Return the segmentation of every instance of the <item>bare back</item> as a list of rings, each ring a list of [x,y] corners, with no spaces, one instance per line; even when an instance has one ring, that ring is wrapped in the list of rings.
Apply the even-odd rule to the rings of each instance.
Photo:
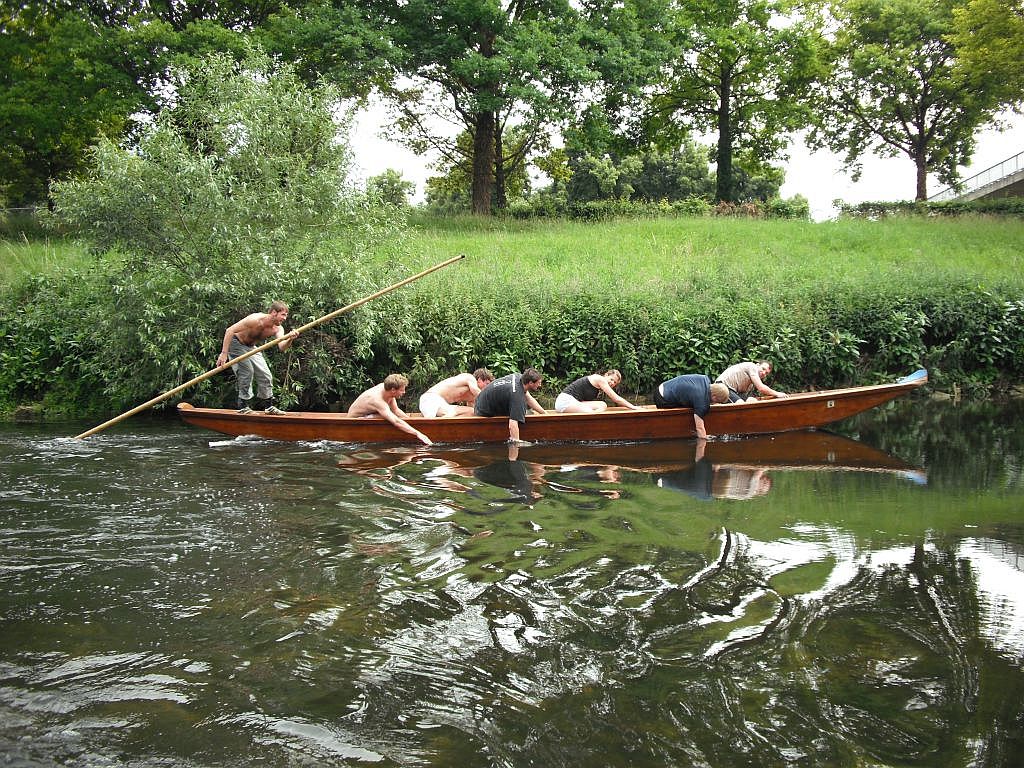
[[[462,402],[472,404],[475,400],[480,391],[475,378],[470,373],[463,373],[445,379],[431,387],[426,393],[439,395],[445,402],[451,404]]]
[[[383,396],[384,384],[378,384],[360,394],[348,409],[348,415],[355,417],[376,416],[386,417],[386,413],[392,409]]]

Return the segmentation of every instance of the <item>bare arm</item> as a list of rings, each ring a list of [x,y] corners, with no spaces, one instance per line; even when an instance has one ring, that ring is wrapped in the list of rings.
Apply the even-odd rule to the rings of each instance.
[[[773,389],[763,382],[756,370],[751,372],[750,377],[752,382],[757,390],[762,394],[778,398],[787,397],[787,394]]]
[[[277,347],[282,351],[284,351],[291,347],[292,343],[299,335],[299,331],[294,329],[287,333],[285,333],[283,327],[279,326],[276,337],[285,339]]]
[[[519,442],[520,436],[519,423],[514,419],[509,419],[509,442]]]
[[[695,414],[693,416],[697,438],[701,440],[707,440],[707,435],[704,420]]]
[[[527,391],[525,394],[525,398],[528,405],[533,412],[544,415],[546,412],[539,404],[535,398],[533,397],[531,393]]]
[[[407,419],[408,415],[399,407],[397,402],[397,398],[390,400],[390,409],[395,415],[401,419]]]
[[[599,376],[597,385],[600,390],[605,393],[608,398],[621,406],[637,410],[642,410],[639,406],[634,405],[627,400],[616,393],[603,376]]]
[[[245,329],[251,316],[247,316],[231,325],[226,329],[222,343],[222,349],[217,359],[217,365],[219,366],[227,362],[231,341],[234,336]]]
[[[392,400],[392,408],[389,408],[383,403],[377,404],[377,412],[384,418],[401,430],[415,437],[425,445],[432,445],[432,441],[428,437],[398,416],[392,409],[398,409]]]

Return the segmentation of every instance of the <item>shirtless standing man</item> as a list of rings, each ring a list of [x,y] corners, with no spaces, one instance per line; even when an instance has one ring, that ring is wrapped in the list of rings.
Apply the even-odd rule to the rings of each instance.
[[[273,337],[284,339],[277,347],[283,351],[288,349],[299,333],[296,329],[286,334],[282,325],[290,313],[286,303],[274,300],[267,313],[252,313],[227,328],[225,332],[221,352],[217,359],[217,367],[246,353]],[[254,355],[233,366],[237,383],[239,414],[252,413],[253,379],[257,382],[258,407],[262,406],[266,414],[279,415],[285,412],[273,406],[272,374],[262,352]]]
[[[409,417],[398,407],[397,400],[404,395],[408,384],[406,377],[400,374],[390,374],[383,382],[374,386],[360,394],[348,409],[348,415],[354,417],[383,417],[399,429],[415,437],[427,446],[432,445],[432,441],[424,434],[403,420]]]
[[[476,397],[494,378],[493,374],[485,368],[478,368],[473,374],[463,373],[445,379],[433,386],[421,395],[418,406],[421,414],[427,418],[434,418],[473,414]]]

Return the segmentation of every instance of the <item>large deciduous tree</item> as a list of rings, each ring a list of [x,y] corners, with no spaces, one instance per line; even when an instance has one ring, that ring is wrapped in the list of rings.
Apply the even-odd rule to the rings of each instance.
[[[153,84],[146,73],[135,71],[131,61],[141,52],[138,43],[122,28],[110,27],[84,13],[50,8],[41,3],[27,2],[0,17],[0,194],[10,205],[32,205],[45,200],[49,179],[67,176],[81,169],[87,148],[101,134],[120,136],[129,126],[129,115],[152,106],[146,87]]]
[[[653,100],[650,130],[656,140],[661,134],[672,137],[672,127],[717,133],[716,161],[717,165],[716,199],[733,202],[736,194],[732,167],[737,156],[746,159],[746,172],[757,173],[782,156],[788,142],[787,133],[805,125],[810,117],[804,97],[818,72],[817,45],[818,33],[810,17],[798,14],[800,9],[784,0],[693,0],[677,4],[671,22],[677,53],[667,66],[664,81]]]
[[[243,58],[253,39],[287,60],[297,57],[309,81],[322,74],[336,83],[342,96],[363,95],[372,87],[374,75],[390,71],[380,63],[389,46],[365,19],[365,11],[354,3],[333,5],[323,0],[292,10],[281,0],[88,0],[21,0],[0,12],[0,192],[16,205],[43,202],[50,180],[67,178],[83,168],[86,150],[102,136],[118,139],[137,128],[139,115],[152,115],[161,105],[171,68],[189,60],[201,60],[214,52],[229,52],[237,59]]]
[[[569,109],[571,97],[580,84],[593,79],[581,41],[580,15],[568,0],[415,0],[403,4],[392,0],[370,0],[371,5],[390,22],[391,36],[400,53],[399,68],[409,81],[390,90],[401,115],[397,126],[408,135],[408,144],[416,151],[436,150],[450,167],[467,162],[471,169],[471,208],[475,214],[489,215],[494,204],[503,205],[505,165],[518,162],[545,138],[544,128],[554,123]],[[503,137],[513,126],[527,140],[518,142],[510,155]],[[457,140],[465,131],[473,139],[466,145]],[[453,126],[446,134],[438,119]]]
[[[908,156],[916,169],[916,200],[927,200],[927,174],[935,173],[943,183],[955,184],[958,166],[967,164],[975,148],[975,129],[991,120],[1001,104],[1000,86],[990,78],[972,79],[957,66],[957,52],[949,36],[954,32],[953,13],[960,0],[838,0],[831,8],[837,25],[828,52],[830,71],[819,87],[819,115],[809,140],[812,147],[825,147],[844,154],[847,166],[858,178],[864,153],[870,151],[881,157]]]
[[[1024,97],[1024,3],[1020,0],[968,0],[966,4],[953,10],[953,30],[949,38],[956,48],[958,67],[972,86],[996,91],[1005,106],[1017,106]]]

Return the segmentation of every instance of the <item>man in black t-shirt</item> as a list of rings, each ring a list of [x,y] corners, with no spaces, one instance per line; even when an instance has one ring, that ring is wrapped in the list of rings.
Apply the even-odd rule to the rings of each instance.
[[[511,374],[495,380],[482,390],[474,405],[474,415],[488,417],[507,416],[509,420],[509,442],[520,442],[520,424],[525,422],[527,408],[539,414],[546,413],[531,394],[540,389],[543,379],[542,373],[533,368],[527,368],[520,374]]]

